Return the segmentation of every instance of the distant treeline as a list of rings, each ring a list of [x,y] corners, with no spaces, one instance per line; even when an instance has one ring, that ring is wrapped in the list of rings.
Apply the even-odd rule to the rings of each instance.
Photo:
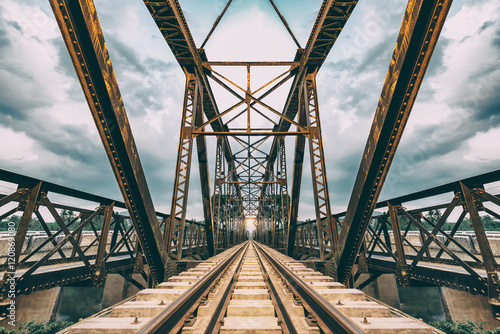
[[[9,222],[14,222],[16,230],[21,220],[21,215],[11,215],[0,222],[0,231],[8,231]],[[77,216],[73,211],[69,210],[62,210],[60,216],[66,225],[73,221]],[[28,230],[31,231],[43,231],[45,230],[38,218],[32,218]],[[56,231],[60,230],[60,226],[54,221],[52,222],[45,222],[47,228],[51,231]],[[100,230],[102,226],[102,214],[93,220],[93,224],[96,230]],[[89,224],[83,228],[85,230],[92,230],[92,226]],[[75,222],[71,229],[77,227],[79,223]]]
[[[434,225],[441,219],[442,215],[441,210],[431,210],[426,214],[424,215],[426,219],[432,223],[432,225],[424,219],[421,219],[420,222],[427,230],[432,230]],[[484,215],[480,217],[485,231],[500,231],[500,222],[493,217],[489,215]],[[473,227],[469,217],[463,219],[457,231],[473,231]],[[455,226],[457,222],[445,222],[441,230],[447,231],[451,231]],[[401,228],[404,229],[407,227],[409,221],[407,217],[400,215],[399,218]],[[409,231],[417,231],[419,230],[417,226],[413,224],[411,224]],[[377,224],[376,220],[372,220],[371,224],[374,228]],[[305,223],[311,220],[301,221],[300,223]],[[388,225],[388,229],[391,230],[390,225]]]
[[[500,222],[489,215],[484,215],[480,217],[486,231],[500,231]],[[9,222],[14,222],[17,228],[21,219],[21,215],[11,215],[0,222],[0,231],[7,231]],[[441,210],[430,210],[424,217],[434,225],[441,219],[442,215]],[[63,221],[67,224],[75,219],[77,216],[72,210],[62,210],[60,215]],[[45,231],[40,221],[36,218],[32,218],[29,227],[29,231]],[[460,225],[458,231],[473,231],[472,223],[469,218],[464,218]],[[100,230],[102,226],[102,214],[93,220],[93,225],[96,230]],[[56,222],[45,222],[48,229],[52,231],[58,231],[60,228]],[[442,230],[449,231],[455,227],[456,222],[446,222],[443,226]],[[408,218],[400,215],[399,218],[402,229],[405,229],[408,223]],[[433,226],[424,219],[421,219],[420,223],[428,230],[432,230]],[[418,227],[412,224],[410,228],[411,231],[417,231]],[[89,224],[83,230],[92,230],[92,226]],[[304,223],[311,220],[307,220],[298,223]],[[375,219],[371,224],[376,225]],[[387,229],[391,230],[390,225]],[[77,223],[73,226],[76,227]]]

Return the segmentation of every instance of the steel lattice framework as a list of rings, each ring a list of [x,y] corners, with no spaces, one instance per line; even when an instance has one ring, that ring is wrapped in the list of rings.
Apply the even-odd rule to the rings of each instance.
[[[144,4],[186,76],[175,178],[170,216],[155,211],[98,19],[93,0],[49,0],[124,200],[123,203],[2,171],[1,179],[18,184],[17,192],[0,197],[0,206],[18,201],[19,206],[1,215],[1,220],[18,211],[24,212],[16,235],[16,268],[28,268],[22,273],[24,293],[61,284],[61,280],[39,274],[44,284],[35,283],[36,270],[43,265],[82,262],[68,271],[68,281],[90,280],[94,286],[102,284],[106,272],[119,271],[130,279],[129,272],[141,272],[154,286],[175,271],[175,260],[193,256],[211,256],[248,238],[244,227],[249,223],[256,224],[256,239],[293,256],[316,256],[325,261],[325,272],[346,284],[364,272],[372,273],[371,281],[381,272],[395,272],[400,285],[406,286],[417,281],[436,282],[436,277],[444,278],[443,285],[487,295],[496,313],[499,304],[498,267],[480,220],[478,210],[487,212],[498,218],[498,214],[482,205],[485,200],[500,205],[499,196],[484,192],[484,184],[499,179],[497,172],[381,203],[377,202],[452,1],[448,0],[409,0],[346,213],[333,215],[331,211],[318,100],[316,76],[359,1],[323,0],[305,47],[301,47],[275,3],[269,1],[297,47],[295,58],[288,61],[210,61],[204,47],[233,1],[228,1],[200,48],[196,46],[178,0],[154,1],[144,0]],[[449,187],[455,194],[442,217],[429,231],[423,225],[421,211],[407,211],[402,204],[412,198],[424,198]],[[40,261],[26,265],[32,254],[21,258],[22,247],[33,213],[38,217],[48,237],[42,247],[50,243],[54,246]],[[309,151],[315,206],[315,220],[299,224],[298,217],[306,143]],[[194,147],[197,154],[204,214],[203,224],[186,220],[189,189]],[[95,211],[74,208],[80,214],[73,222],[65,223],[57,210],[65,207],[52,203],[47,196],[49,190],[78,198],[87,198],[100,204]],[[470,216],[482,255],[473,254],[453,239],[466,213]],[[100,233],[93,227],[97,247],[91,256],[78,244],[82,229],[101,216],[103,223]],[[438,267],[433,268],[418,266],[421,261],[454,265],[466,271],[455,286],[447,277],[451,274]],[[254,88],[252,76],[256,68],[279,68],[281,73],[258,88]],[[219,109],[211,84],[216,84],[237,100],[224,111]],[[264,101],[286,83],[290,88],[280,111]],[[456,228],[449,233],[441,229],[451,211],[460,204],[464,208]],[[210,182],[207,136],[216,137],[213,189]],[[60,231],[53,235],[37,208],[45,206],[60,227]],[[237,80],[223,73],[229,68],[245,69],[247,86],[236,84]],[[288,136],[294,136],[292,173],[288,173],[285,143]],[[418,227],[422,244],[414,247],[407,234],[411,225]],[[73,248],[69,257],[55,239],[57,234],[64,234]],[[447,246],[454,244],[470,258],[464,261]],[[387,208],[387,215],[373,217],[373,211],[381,205]],[[128,209],[129,216],[121,216],[112,211],[116,206]],[[428,247],[434,242],[441,248],[437,254],[431,254]],[[474,268],[485,268],[486,275],[481,276]],[[143,269],[143,260],[149,265],[148,274]],[[60,260],[49,259],[59,253]],[[355,262],[359,270],[353,276]],[[110,234],[111,250],[107,250]],[[438,233],[447,239],[441,242]]]

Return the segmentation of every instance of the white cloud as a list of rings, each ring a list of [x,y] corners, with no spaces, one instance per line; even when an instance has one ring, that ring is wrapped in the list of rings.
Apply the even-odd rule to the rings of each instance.
[[[499,145],[500,135],[500,128],[495,128],[488,131],[479,133],[474,137],[470,139],[467,143],[468,147],[468,151],[464,155],[464,159],[468,161],[476,163],[497,161],[500,160],[500,149]]]
[[[494,22],[498,20],[498,12],[500,9],[500,3],[497,1],[477,1],[473,2],[465,2],[464,4],[458,13],[447,19],[442,34],[444,38],[455,40],[462,40],[467,37],[472,37],[477,38],[480,29],[484,27],[484,23],[489,21]]]
[[[24,133],[19,132],[15,132],[11,129],[0,126],[0,154],[1,160],[5,160],[15,164],[29,162],[37,159],[38,155],[34,151],[35,141],[30,138]]]
[[[471,108],[473,113],[476,105],[471,105],[471,102],[476,103],[497,93],[491,90],[500,82],[500,55],[497,48],[491,42],[498,27],[498,15],[500,11],[500,2],[490,1],[482,4],[478,3],[464,5],[458,13],[446,21],[442,37],[449,42],[443,53],[444,63],[437,75],[427,81],[434,91],[435,102],[449,105],[460,104],[464,107]]]

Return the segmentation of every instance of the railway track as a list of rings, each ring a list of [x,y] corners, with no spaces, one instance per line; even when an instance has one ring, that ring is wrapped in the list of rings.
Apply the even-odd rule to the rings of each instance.
[[[348,288],[328,277],[268,247],[252,241],[248,241],[213,257],[151,289],[143,290],[133,297],[63,330],[58,334],[117,333],[175,333],[190,334],[213,333],[302,333],[370,333],[399,334],[410,333],[421,334],[442,333],[437,330],[417,320],[368,298],[362,291]]]

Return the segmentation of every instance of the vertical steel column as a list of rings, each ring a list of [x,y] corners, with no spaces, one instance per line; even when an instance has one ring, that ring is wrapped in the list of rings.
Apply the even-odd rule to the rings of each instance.
[[[277,212],[276,189],[276,185],[274,177],[274,165],[272,165],[270,170],[272,175],[271,176],[270,181],[274,181],[270,185],[270,211],[271,233],[271,242],[269,243],[272,247],[276,249],[277,247],[277,242],[276,238],[277,226],[276,227],[277,221],[276,216]]]
[[[221,199],[222,185],[224,181],[223,170],[224,148],[224,142],[221,136],[218,136],[217,139],[216,149],[215,174],[214,181],[213,204],[213,222],[215,229],[214,233],[215,247],[216,254],[220,246],[219,234],[220,232],[220,217],[221,219],[220,210],[221,212],[220,203]]]
[[[308,231],[309,249],[309,255],[311,256],[315,256],[314,247],[314,230],[311,222],[308,222]]]
[[[198,89],[197,80],[194,74],[187,73],[183,108],[178,152],[172,201],[170,217],[166,225],[165,233],[164,237],[166,249],[170,257],[180,260],[182,257],[182,250],[184,234],[185,220],[189,186],[192,152],[193,142],[192,129],[194,125],[198,103]],[[177,254],[172,253],[175,248]]]
[[[279,166],[280,178],[278,181],[280,186],[281,204],[281,218],[282,228],[280,238],[282,242],[285,251],[286,253],[288,242],[289,218],[290,208],[290,204],[288,190],[287,172],[286,163],[286,159],[285,140],[282,135],[279,139],[279,148],[278,152],[279,158]]]
[[[107,245],[108,236],[110,228],[111,221],[113,214],[114,202],[110,203],[112,204],[107,205],[104,211],[104,214],[101,232],[99,239],[99,243],[92,278],[92,286],[99,287],[104,285],[106,276],[105,271],[105,257]]]
[[[468,213],[471,220],[480,250],[483,263],[487,273],[488,295],[488,301],[492,309],[493,316],[498,320],[500,319],[500,283],[497,270],[497,264],[489,242],[476,206],[476,203],[470,189],[464,183],[460,182],[460,184]]]
[[[214,241],[212,205],[210,195],[210,183],[208,163],[206,136],[197,136],[196,139],[199,169],[204,218],[204,224],[206,232],[207,240],[208,256],[213,256],[215,253]],[[203,89],[199,87],[199,97],[197,100],[197,111],[195,115],[195,125],[198,126],[202,125],[204,120],[203,113],[203,99],[205,98],[203,95]]]
[[[223,214],[219,216],[220,222],[220,243],[221,247],[223,250],[227,249],[228,243],[228,229],[227,212],[228,214],[227,205],[227,184],[225,181],[222,185],[222,189],[221,204],[220,215],[221,213]],[[223,161],[223,171],[225,171],[225,167],[224,160]],[[221,174],[224,175],[224,173]]]
[[[193,252],[192,252],[194,236],[194,223],[190,223],[188,229],[189,237],[187,241],[187,256],[190,257],[192,256]]]
[[[305,149],[306,135],[297,135],[295,145],[294,161],[292,174],[291,197],[291,201],[288,236],[287,238],[288,242],[287,251],[288,256],[293,257],[294,246],[295,242],[295,237],[297,226],[299,203],[302,177],[304,154]],[[305,105],[304,90],[302,89],[298,89],[298,123],[303,126],[307,126],[307,118]]]
[[[319,247],[320,249],[320,257],[322,260],[333,255],[333,245],[337,243],[338,236],[336,226],[333,226],[327,180],[323,146],[318,102],[315,77],[315,73],[311,73],[306,76],[304,87],[304,94],[306,105],[307,118],[307,123],[310,132],[309,141],[309,147],[311,163],[311,171],[313,179],[313,186],[314,194]]]
[[[387,202],[391,225],[393,233],[396,249],[397,255],[397,269],[396,273],[397,281],[398,285],[403,287],[410,285],[409,274],[407,266],[404,248],[402,241],[400,226],[398,215],[396,208],[391,205],[391,203]],[[382,223],[385,224],[385,222]]]
[[[14,264],[9,264],[9,272],[15,272],[16,269],[19,262],[20,256],[24,243],[31,219],[34,212],[37,206],[38,199],[42,183],[41,182],[31,188],[26,202],[21,201],[17,209],[23,211],[23,214],[20,221],[17,231],[16,230],[14,249],[15,247],[15,259]],[[14,265],[13,269],[10,265]]]

